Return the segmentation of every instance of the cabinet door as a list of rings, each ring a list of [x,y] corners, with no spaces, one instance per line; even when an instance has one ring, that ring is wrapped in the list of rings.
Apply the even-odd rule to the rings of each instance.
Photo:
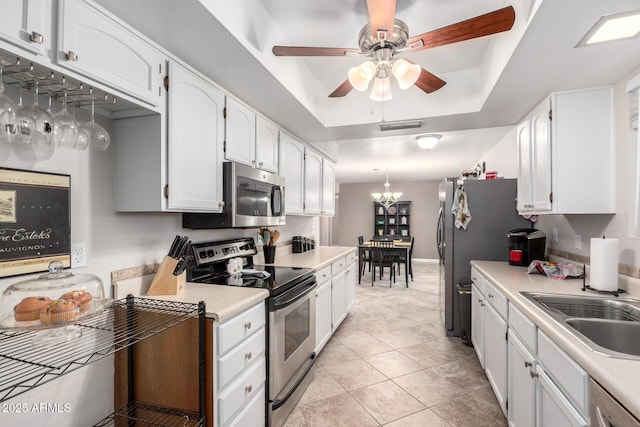
[[[539,427],[588,427],[587,423],[542,369],[538,368],[538,375],[536,399],[536,426]]]
[[[232,98],[227,97],[226,102],[225,145],[225,159],[238,162],[250,166],[255,166],[255,156],[256,114],[247,107]]]
[[[52,2],[48,0],[4,0],[2,3],[2,12],[0,15],[0,38],[15,46],[17,46],[29,52],[40,55],[45,54],[51,48],[52,34],[51,20],[52,14]]]
[[[287,214],[303,214],[304,192],[304,146],[289,135],[281,132],[279,144],[279,175],[285,177],[285,206]]]
[[[485,305],[484,296],[479,291],[475,284],[472,287],[472,301],[471,305],[472,313],[472,337],[471,337],[473,345],[481,366],[485,369],[484,344],[485,339],[484,334],[484,317]]]
[[[322,215],[333,216],[335,213],[335,166],[333,162],[323,158],[322,161]]]
[[[531,117],[531,148],[532,162],[531,179],[533,192],[532,197],[533,210],[537,212],[551,211],[551,182],[552,178],[551,173],[551,122],[549,118],[550,107],[549,102],[545,102],[532,112]]]
[[[80,0],[60,0],[59,5],[58,43],[57,62],[63,67],[108,85],[126,94],[146,102],[157,109],[163,107],[164,97],[160,86],[165,71],[163,66],[165,58],[161,53],[127,28],[108,17],[91,4]]]
[[[256,167],[260,169],[274,173],[278,173],[278,144],[279,130],[277,126],[260,116],[257,116],[256,123]]]
[[[533,207],[532,202],[531,160],[530,122],[528,118],[517,127],[517,162],[518,166],[517,183],[517,208],[519,212],[527,212],[531,211]]]
[[[317,153],[309,149],[305,148],[305,155],[304,168],[305,172],[304,197],[304,214],[317,215],[321,214],[322,196],[322,157]]]
[[[508,354],[508,385],[507,383],[509,408],[508,409],[508,421],[510,427],[527,427],[535,425],[535,415],[536,381],[534,376],[535,362],[535,358],[518,339],[511,329],[509,329]]]
[[[351,309],[355,301],[356,293],[357,267],[356,263],[351,263],[346,270],[346,312],[348,313]]]
[[[169,89],[168,118],[169,209],[181,211],[220,211],[222,207],[222,155],[220,147],[223,138],[224,120],[223,116],[224,94],[204,80],[177,64],[169,63],[171,82]]]
[[[332,330],[335,331],[342,322],[346,316],[346,284],[347,276],[345,271],[343,271],[332,278]]]
[[[316,291],[316,345],[315,352],[318,354],[330,338],[332,330],[332,297],[331,282],[330,280],[320,285]]]
[[[486,304],[484,314],[484,328],[485,340],[484,344],[485,372],[505,416],[507,415],[506,405],[507,393],[507,324],[493,308],[490,304]]]

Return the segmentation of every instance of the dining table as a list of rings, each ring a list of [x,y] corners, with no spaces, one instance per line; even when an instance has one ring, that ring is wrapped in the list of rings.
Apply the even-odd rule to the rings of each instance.
[[[410,269],[411,263],[410,256],[411,242],[400,240],[394,240],[392,250],[399,255],[404,255],[407,262],[405,266],[405,282],[408,286],[408,280],[410,274],[413,281],[413,273],[411,267]],[[358,265],[359,269],[358,284],[361,284],[362,273],[364,263],[363,261],[366,250],[371,249],[371,241],[366,241],[358,245]]]

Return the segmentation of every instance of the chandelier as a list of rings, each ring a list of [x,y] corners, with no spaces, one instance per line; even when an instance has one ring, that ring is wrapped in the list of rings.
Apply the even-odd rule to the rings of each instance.
[[[384,191],[381,193],[371,193],[372,196],[375,202],[379,203],[387,209],[392,205],[398,202],[401,196],[402,196],[402,192],[390,192],[390,185],[388,181],[388,172],[386,175],[386,180],[384,186]]]

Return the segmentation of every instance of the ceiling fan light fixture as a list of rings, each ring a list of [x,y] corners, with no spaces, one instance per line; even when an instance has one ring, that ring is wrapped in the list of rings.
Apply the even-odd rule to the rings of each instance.
[[[415,84],[419,77],[421,72],[421,68],[418,64],[414,64],[404,59],[397,59],[393,64],[392,69],[392,73],[397,80],[399,85],[400,89],[404,90],[407,89]]]
[[[371,61],[366,61],[360,65],[356,67],[350,68],[348,74],[348,79],[351,84],[356,90],[361,91],[366,91],[368,87],[371,80],[375,77],[376,73],[376,68],[375,64]]]
[[[385,77],[383,78],[375,78],[370,96],[370,99],[374,101],[387,101],[392,99],[392,96],[390,88],[390,77]]]
[[[438,134],[423,134],[415,137],[416,141],[420,148],[427,150],[433,149],[437,144],[442,137],[442,135]]]

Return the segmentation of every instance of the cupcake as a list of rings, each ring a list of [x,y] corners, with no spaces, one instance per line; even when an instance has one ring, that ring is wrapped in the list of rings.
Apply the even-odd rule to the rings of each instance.
[[[61,299],[70,300],[76,302],[80,309],[80,312],[84,312],[91,307],[92,297],[90,293],[83,290],[77,290],[68,292],[61,296]]]
[[[58,300],[54,300],[40,310],[40,320],[42,324],[49,324],[73,320],[78,317],[80,309],[74,300],[59,299]]]
[[[14,317],[16,321],[29,321],[38,320],[40,316],[40,310],[51,302],[51,298],[44,296],[35,296],[31,297],[26,297],[14,307]]]

